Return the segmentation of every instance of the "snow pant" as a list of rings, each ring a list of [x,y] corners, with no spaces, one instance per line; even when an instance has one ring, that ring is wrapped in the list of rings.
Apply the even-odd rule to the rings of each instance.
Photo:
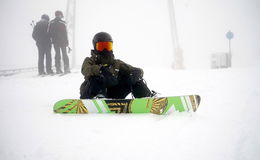
[[[108,87],[105,86],[103,79],[98,76],[93,76],[83,82],[80,88],[80,98],[83,99],[90,99],[94,97],[98,94],[103,94],[106,98],[119,99],[123,99],[130,93],[132,93],[135,98],[147,97],[151,97],[151,92],[143,80],[138,81],[134,84],[127,83],[127,81],[123,79],[119,80],[117,85],[112,86]]]
[[[46,65],[46,70],[47,74],[49,74],[53,73],[52,69],[52,65],[51,50],[51,44],[37,44],[38,52],[38,72],[41,76],[41,74],[45,74],[44,68],[44,57],[46,57],[46,61],[45,62],[46,62],[45,67]]]
[[[67,53],[66,47],[65,45],[63,46],[55,44],[54,43],[55,55],[55,62],[56,72],[58,73],[62,73],[61,66],[61,53],[62,51],[62,55],[64,66],[64,72],[70,72],[69,59]]]

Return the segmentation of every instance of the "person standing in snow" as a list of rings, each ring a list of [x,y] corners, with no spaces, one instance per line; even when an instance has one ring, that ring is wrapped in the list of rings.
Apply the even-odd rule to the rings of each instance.
[[[47,71],[47,74],[53,74],[52,68],[51,49],[51,42],[50,37],[47,31],[48,30],[49,20],[49,16],[45,14],[43,14],[40,21],[36,23],[35,27],[34,25],[32,36],[36,43],[38,50],[38,74],[41,75],[45,75],[46,73]],[[44,58],[46,55],[46,72],[44,70]]]
[[[67,48],[69,44],[68,39],[66,24],[66,22],[61,19],[64,17],[62,12],[60,11],[56,11],[55,14],[55,19],[54,19],[50,22],[49,29],[49,33],[51,37],[52,42],[54,46],[55,52],[55,61],[56,73],[58,74],[63,73],[63,71],[61,69],[61,53],[59,52],[62,52],[62,56],[64,64],[64,69],[64,73],[70,73],[69,59],[67,53]]]
[[[113,42],[112,38],[108,33],[104,32],[98,32],[94,37],[92,42],[94,48],[91,52],[91,57],[86,57],[83,63],[81,71],[84,76],[85,81],[81,84],[80,89],[80,98],[82,99],[103,98],[122,99],[126,97],[130,93],[132,93],[134,97],[138,98],[145,97],[150,97],[155,95],[155,91],[150,91],[143,79],[143,70],[139,68],[134,67],[118,59],[114,59],[113,48]]]

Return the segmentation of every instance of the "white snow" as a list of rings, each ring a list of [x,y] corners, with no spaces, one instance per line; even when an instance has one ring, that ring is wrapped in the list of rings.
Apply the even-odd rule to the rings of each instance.
[[[260,116],[260,80],[259,67],[252,68],[240,68],[216,70],[189,70],[179,71],[145,68],[145,78],[149,87],[159,92],[164,96],[190,94],[199,94],[202,99],[200,107],[196,113],[174,113],[167,115],[139,114],[127,114],[115,115],[107,114],[63,115],[53,113],[52,108],[54,103],[63,98],[79,98],[79,87],[83,80],[79,67],[73,70],[74,73],[61,77],[57,76],[38,77],[36,72],[29,72],[7,77],[0,77],[1,102],[0,113],[0,160],[19,160],[23,159],[30,160],[99,160],[103,159],[112,160],[156,160],[160,159],[165,160],[179,159],[184,160],[256,160],[260,158],[260,130],[259,126]]]

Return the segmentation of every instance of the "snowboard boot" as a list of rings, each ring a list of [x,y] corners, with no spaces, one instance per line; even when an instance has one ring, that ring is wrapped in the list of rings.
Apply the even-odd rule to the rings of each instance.
[[[43,76],[47,75],[46,72],[42,72],[38,73],[39,76]]]
[[[92,98],[94,99],[98,99],[107,98],[106,89],[102,89],[97,95]]]
[[[161,94],[153,90],[151,90],[151,94],[150,97],[156,98],[157,97]]]
[[[54,72],[51,70],[46,72],[48,73],[46,74],[50,75],[54,75]]]
[[[56,74],[62,74],[63,72],[61,69],[57,69],[56,72]]]
[[[94,97],[92,98],[95,99],[99,99],[106,98],[105,95],[101,94],[99,94]]]
[[[133,84],[131,91],[132,89],[132,93],[135,98],[150,97],[151,97],[152,94],[150,90],[147,86],[144,80],[143,79],[139,81],[134,85]]]

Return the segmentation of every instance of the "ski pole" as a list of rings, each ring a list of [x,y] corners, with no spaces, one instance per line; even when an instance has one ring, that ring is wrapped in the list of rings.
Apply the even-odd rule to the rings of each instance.
[[[35,26],[34,20],[33,19],[32,22],[30,24],[32,27],[33,29]]]
[[[72,50],[68,45],[68,52],[69,54]]]

